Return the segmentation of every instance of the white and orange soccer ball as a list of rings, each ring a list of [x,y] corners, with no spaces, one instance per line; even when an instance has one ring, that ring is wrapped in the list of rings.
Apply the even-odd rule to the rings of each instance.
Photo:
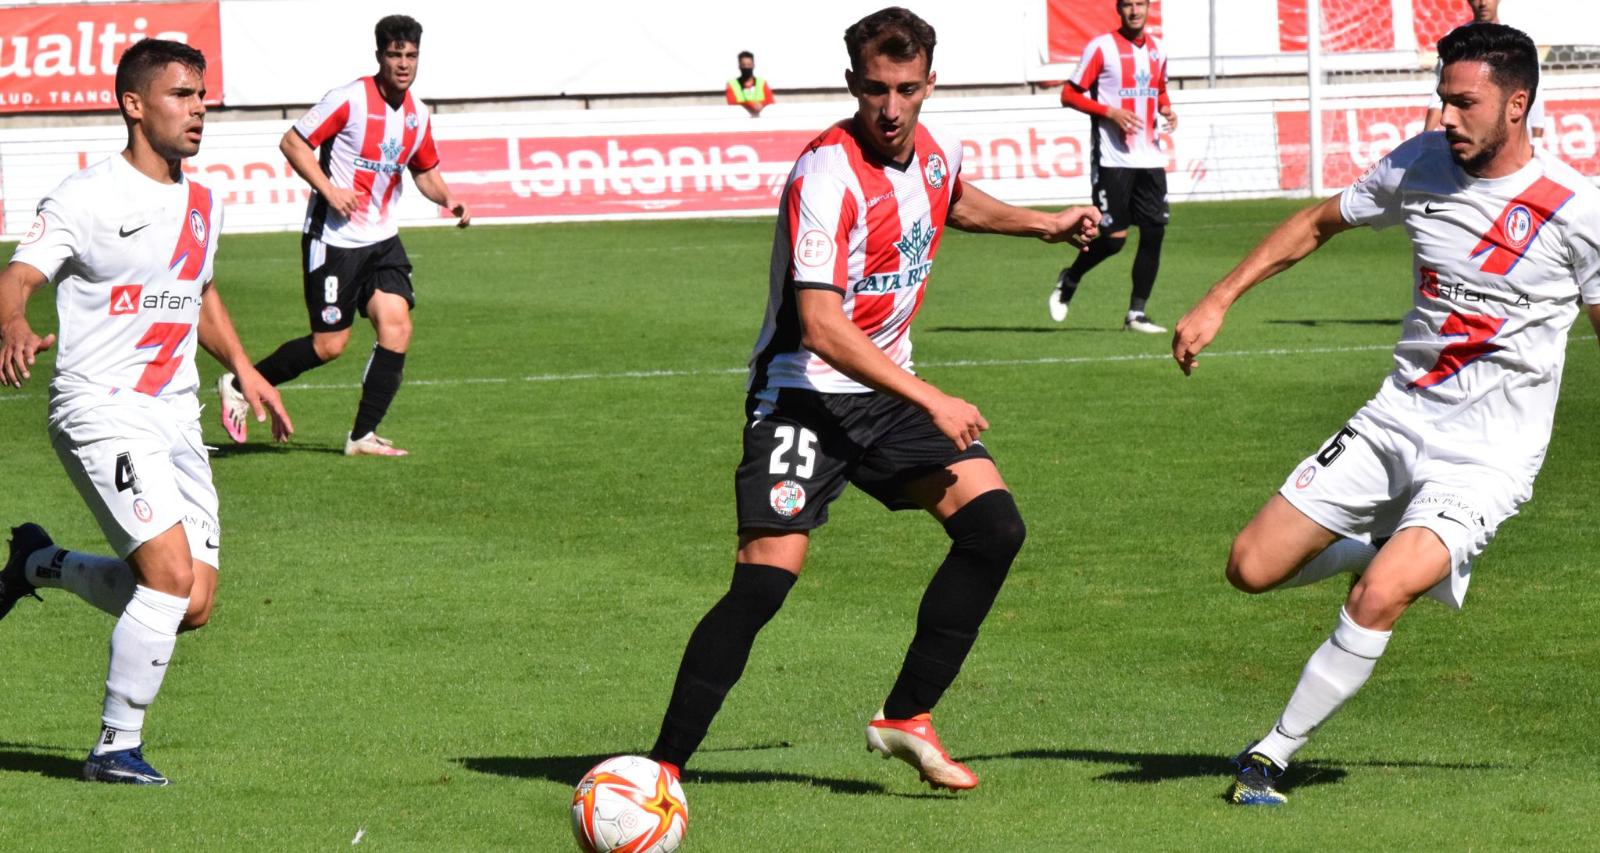
[[[580,848],[588,853],[671,853],[679,847],[686,833],[688,818],[687,802],[678,780],[656,761],[638,756],[619,756],[602,761],[584,776],[574,792],[571,808],[573,830]]]

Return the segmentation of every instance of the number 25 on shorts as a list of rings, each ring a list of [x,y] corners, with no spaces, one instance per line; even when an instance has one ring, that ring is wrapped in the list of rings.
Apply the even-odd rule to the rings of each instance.
[[[815,445],[817,438],[816,433],[804,428],[797,428],[792,425],[778,425],[773,432],[779,443],[770,458],[769,472],[774,475],[787,475],[792,465],[783,458],[792,448],[799,462],[793,466],[794,475],[801,479],[809,479],[813,473],[816,456]]]

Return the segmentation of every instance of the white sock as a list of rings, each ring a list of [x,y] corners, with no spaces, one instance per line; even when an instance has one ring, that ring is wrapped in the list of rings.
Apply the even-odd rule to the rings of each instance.
[[[1367,629],[1354,622],[1342,607],[1339,622],[1328,640],[1313,654],[1303,671],[1299,682],[1277,724],[1252,750],[1270,758],[1280,767],[1286,767],[1296,751],[1306,743],[1311,733],[1337,711],[1368,679],[1393,632]]]
[[[1370,544],[1342,537],[1311,559],[1294,574],[1280,584],[1278,589],[1309,585],[1347,571],[1361,572],[1372,562],[1378,549]]]
[[[63,549],[52,546],[37,551],[28,558],[24,572],[28,581],[39,587],[65,589],[112,616],[121,616],[133,595],[135,583],[133,572],[126,562],[115,558]]]
[[[95,748],[96,755],[115,749],[131,748],[126,743],[138,744],[146,708],[156,697],[172,656],[178,628],[186,611],[190,599],[162,593],[141,585],[136,587],[112,634],[110,660],[102,718],[104,729],[116,730],[117,736],[109,739],[104,731]]]

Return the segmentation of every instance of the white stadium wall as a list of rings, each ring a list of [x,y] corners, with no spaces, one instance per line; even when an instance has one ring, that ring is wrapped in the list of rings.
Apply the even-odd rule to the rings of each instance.
[[[65,90],[65,70],[89,69],[95,52],[46,49],[85,34],[142,27],[180,5],[211,13],[205,37],[220,40],[218,70],[226,106],[286,104],[293,116],[332,85],[371,70],[370,29],[375,18],[396,10],[416,15],[427,27],[419,93],[426,99],[505,98],[543,94],[703,91],[719,88],[738,49],[751,48],[779,92],[779,101],[756,121],[734,107],[712,106],[445,113],[434,118],[446,178],[473,205],[479,221],[769,214],[792,159],[817,131],[852,111],[852,102],[783,100],[783,88],[838,87],[844,62],[840,33],[863,10],[859,3],[818,2],[780,25],[742,23],[729,7],[695,0],[638,14],[634,3],[542,4],[262,0],[177,4],[85,4],[63,7],[0,3],[0,92]],[[1308,189],[1307,89],[1300,86],[1174,90],[1181,123],[1170,142],[1169,183],[1175,200],[1306,194]],[[1089,122],[1049,94],[1003,97],[933,96],[924,115],[963,138],[965,177],[1008,201],[1031,204],[1079,203],[1088,197]],[[288,121],[212,121],[201,153],[185,167],[226,202],[229,231],[296,229],[303,216],[305,189],[276,149]],[[941,29],[936,63],[941,83],[1015,83],[1062,64],[1044,48],[1045,0],[1000,0],[982,5],[929,0],[915,6]],[[1421,125],[1430,83],[1330,85],[1322,91],[1322,171],[1327,188],[1341,187]],[[0,121],[0,237],[15,239],[26,231],[39,197],[69,173],[120,148],[121,125],[16,128]],[[1600,81],[1595,76],[1551,75],[1545,92],[1552,126],[1543,144],[1591,176],[1599,176]],[[1219,50],[1230,62],[1304,63],[1304,56],[1285,52],[1280,12],[1305,0],[1219,0]],[[1206,63],[1206,4],[1200,0],[1158,1],[1172,62]],[[1385,8],[1391,18],[1359,37],[1388,57],[1408,37],[1402,23],[1447,0],[1322,0],[1325,10]],[[1564,10],[1570,41],[1600,40],[1600,4]],[[406,225],[449,221],[412,190],[397,211]],[[1561,20],[1549,0],[1504,0],[1504,10],[1530,18],[1539,7]],[[1110,0],[1052,0],[1057,3],[1110,5]]]

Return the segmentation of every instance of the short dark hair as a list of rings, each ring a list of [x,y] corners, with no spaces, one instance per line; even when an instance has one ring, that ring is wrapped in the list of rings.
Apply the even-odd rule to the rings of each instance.
[[[169,64],[178,63],[193,70],[203,78],[206,68],[206,61],[201,51],[181,42],[152,38],[148,38],[135,43],[124,52],[117,66],[114,87],[120,110],[123,95],[128,92],[141,91]]]
[[[909,62],[920,54],[926,57],[927,66],[931,69],[936,37],[934,28],[914,13],[902,7],[887,7],[861,19],[846,30],[844,37],[853,70],[860,71],[865,62],[867,50],[884,55],[898,62]]]
[[[1538,49],[1527,34],[1513,27],[1494,23],[1470,23],[1454,29],[1438,42],[1438,53],[1442,65],[1465,61],[1480,61],[1489,66],[1491,79],[1496,85],[1507,91],[1523,89],[1528,92],[1530,106],[1536,94],[1539,75]]]
[[[754,54],[749,51],[741,51],[737,57],[738,60],[742,60],[747,58],[754,62]]]
[[[420,47],[422,32],[422,25],[411,17],[404,15],[390,15],[379,19],[374,30],[377,50],[382,51],[393,43],[411,43]]]

